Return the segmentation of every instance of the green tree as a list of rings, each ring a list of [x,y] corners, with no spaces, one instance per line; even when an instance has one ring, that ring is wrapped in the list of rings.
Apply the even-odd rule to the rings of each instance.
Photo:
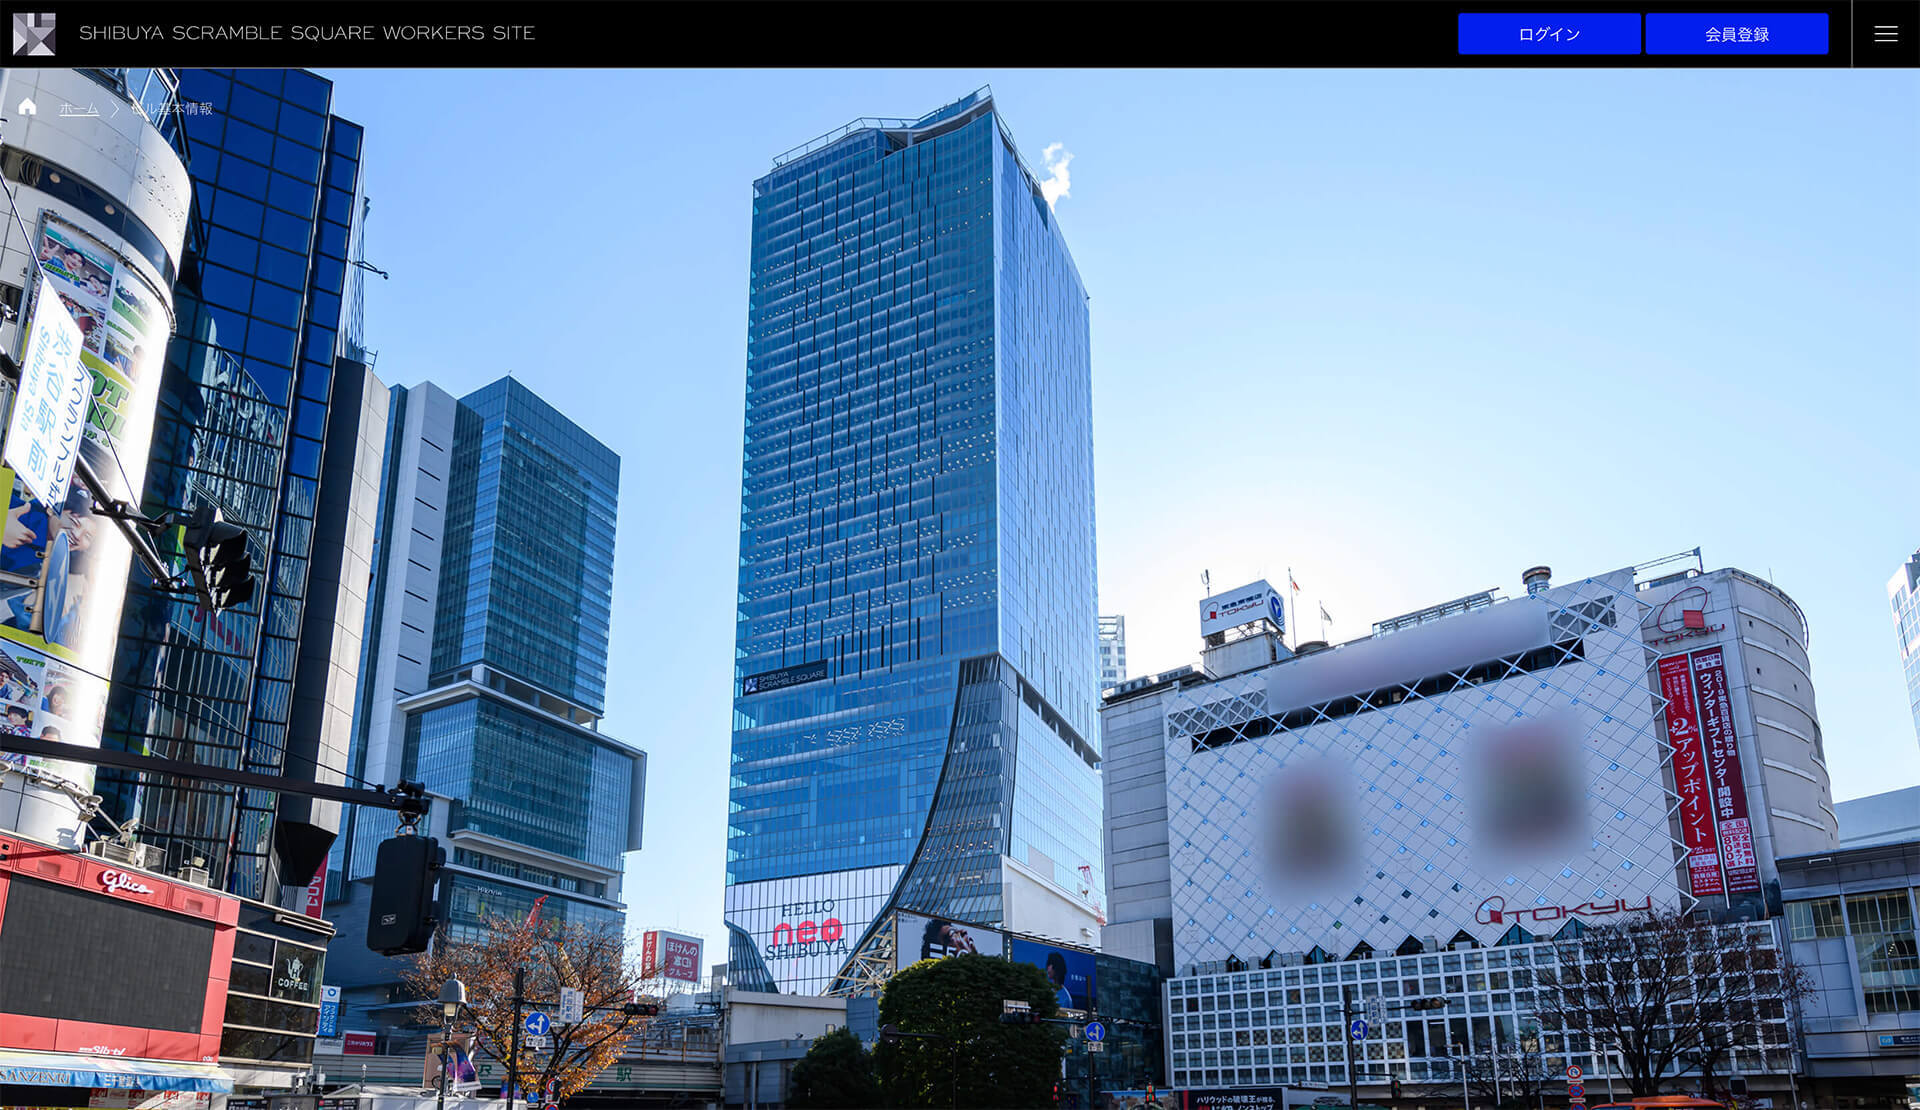
[[[1065,1036],[1057,1025],[1001,1023],[1004,1000],[1024,1000],[1038,1019],[1056,1016],[1056,990],[1038,968],[993,957],[968,954],[917,962],[890,978],[879,1001],[879,1021],[896,1035],[883,1037],[873,1056],[879,1084],[889,1106],[905,1108],[1048,1108],[1059,1075]]]
[[[841,1027],[813,1040],[807,1054],[795,1067],[791,1075],[787,1105],[795,1110],[870,1110],[881,1105],[881,1093],[874,1077],[872,1059],[859,1040],[850,1030]]]

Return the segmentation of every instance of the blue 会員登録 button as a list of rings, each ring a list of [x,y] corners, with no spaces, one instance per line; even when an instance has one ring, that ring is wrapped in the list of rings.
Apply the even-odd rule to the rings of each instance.
[[[1708,12],[1700,13],[1649,13],[1646,18],[1646,52],[1651,55],[1826,55],[1829,51],[1829,18],[1827,13],[1777,13]]]
[[[1556,55],[1639,54],[1641,49],[1641,16],[1637,13],[1487,13],[1461,12],[1458,17],[1458,54],[1467,55],[1551,56]]]

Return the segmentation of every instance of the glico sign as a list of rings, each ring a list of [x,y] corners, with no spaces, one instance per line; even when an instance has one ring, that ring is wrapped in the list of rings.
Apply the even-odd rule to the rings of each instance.
[[[846,931],[840,919],[833,915],[835,904],[833,900],[782,905],[780,914],[781,920],[772,931],[770,942],[764,946],[763,958],[769,961],[791,960],[809,957],[847,954]]]
[[[1705,614],[1711,596],[1703,586],[1691,586],[1677,592],[1656,610],[1642,625],[1642,633],[1648,646],[1662,646],[1688,639],[1707,636],[1725,630],[1725,624],[1709,625]]]

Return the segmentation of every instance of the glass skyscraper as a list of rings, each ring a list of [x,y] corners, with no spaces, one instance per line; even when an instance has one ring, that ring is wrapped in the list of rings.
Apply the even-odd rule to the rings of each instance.
[[[436,797],[431,829],[448,851],[440,891],[450,937],[472,940],[502,917],[522,921],[540,898],[542,919],[623,928],[621,883],[624,855],[640,847],[646,755],[599,731],[605,701],[619,457],[510,376],[457,400],[431,383],[392,390],[353,738],[353,774],[374,782],[419,781]],[[406,1015],[377,1010],[399,986],[405,965],[366,952],[359,940],[379,844],[396,829],[393,812],[359,809],[329,865],[328,916],[340,922],[342,940],[329,952],[328,981],[342,986],[345,1014],[369,1030]]]
[[[167,126],[184,129],[193,199],[186,258],[175,291],[178,325],[167,355],[145,492],[146,512],[185,511],[207,502],[250,533],[260,591],[248,605],[209,617],[189,599],[153,590],[140,570],[131,574],[102,740],[109,746],[271,774],[338,779],[346,753],[327,746],[317,712],[295,724],[296,705],[343,714],[352,694],[336,668],[306,669],[319,689],[296,690],[309,604],[320,604],[354,636],[361,622],[353,560],[315,544],[323,501],[323,456],[346,452],[356,465],[334,469],[344,482],[379,463],[359,450],[357,420],[330,420],[338,376],[353,378],[345,415],[358,417],[369,356],[359,334],[359,270],[348,263],[359,233],[361,127],[329,114],[332,83],[303,70],[181,70],[178,114]],[[169,868],[202,858],[217,884],[248,897],[278,900],[282,886],[305,887],[319,866],[338,827],[338,805],[193,780],[102,770],[101,789],[115,818],[139,820],[142,839],[165,848]],[[327,596],[315,603],[313,582],[324,565]],[[344,513],[351,491],[343,488],[331,502]],[[320,654],[335,653],[330,635]]]
[[[1049,205],[984,88],[919,120],[859,120],[783,156],[753,187],[752,254],[726,907],[734,982],[803,994],[850,987],[842,974],[860,953],[885,942],[890,909],[905,909],[1082,941],[1095,935],[1102,878],[1088,299]]]

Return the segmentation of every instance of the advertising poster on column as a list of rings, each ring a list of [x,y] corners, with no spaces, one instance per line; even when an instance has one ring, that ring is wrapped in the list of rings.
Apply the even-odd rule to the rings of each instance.
[[[1717,821],[1721,856],[1729,893],[1752,893],[1760,891],[1756,858],[1733,717],[1723,648],[1710,648],[1691,653],[1708,781]]]
[[[1710,790],[1702,744],[1693,683],[1688,655],[1675,655],[1658,661],[1660,693],[1666,700],[1665,717],[1676,790],[1679,797],[1683,842],[1687,848],[1690,891],[1696,898],[1724,893]]]
[[[973,925],[935,916],[899,911],[896,915],[896,959],[898,967],[905,967],[917,961],[970,953],[997,957],[1004,954],[1003,934],[990,927]]]
[[[0,728],[6,732],[98,747],[110,666],[131,551],[110,521],[95,514],[92,499],[77,480],[58,504],[44,504],[11,468],[0,468],[0,485],[8,494],[4,529],[0,533]],[[114,498],[138,502],[142,488],[161,360],[172,326],[165,297],[106,245],[49,214],[42,214],[37,251],[47,281],[41,285],[58,297],[84,335],[80,359],[93,384],[80,456]],[[9,756],[9,760],[92,789],[91,766]],[[51,828],[22,828],[23,833],[59,838]]]

